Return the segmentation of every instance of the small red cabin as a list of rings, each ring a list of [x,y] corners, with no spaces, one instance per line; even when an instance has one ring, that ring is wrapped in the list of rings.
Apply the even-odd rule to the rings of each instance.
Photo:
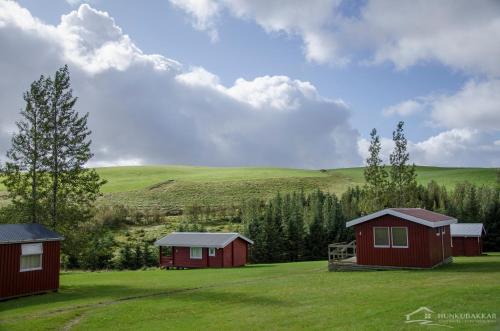
[[[247,262],[248,252],[248,245],[254,242],[238,233],[212,233],[190,232],[174,232],[156,241],[155,245],[160,247],[160,266],[167,268],[173,267],[180,268],[206,268],[211,267],[218,268],[244,266]]]
[[[5,224],[0,226],[0,300],[15,297],[58,290],[59,286],[60,256],[60,242],[63,238],[58,234],[50,230],[39,224]]]
[[[482,223],[460,223],[451,225],[452,249],[453,256],[477,256],[482,254],[482,250],[483,242],[482,237],[485,232],[484,228]]]
[[[356,238],[356,261],[357,265],[398,267],[405,268],[431,268],[442,264],[451,262],[451,242],[450,225],[458,221],[449,216],[418,208],[388,208],[375,213],[358,218],[347,223],[347,227],[354,226]]]

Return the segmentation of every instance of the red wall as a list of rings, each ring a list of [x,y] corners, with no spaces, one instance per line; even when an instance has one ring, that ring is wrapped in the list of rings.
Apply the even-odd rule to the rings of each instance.
[[[0,298],[4,298],[56,290],[59,288],[60,252],[60,241],[43,242],[42,270],[20,272],[21,244],[0,244],[0,259],[1,263],[0,274]]]
[[[444,259],[452,256],[451,249],[451,243],[450,226],[448,225],[443,228],[428,228],[429,236],[430,252],[431,266],[438,264],[443,260],[443,251],[444,253]]]
[[[216,249],[216,254],[213,258],[208,256],[208,248],[202,248],[202,259],[190,259],[190,247],[174,247],[172,251],[172,265],[175,267],[196,268],[213,267],[227,267],[242,266],[247,263],[247,259],[248,243],[240,238],[238,238],[222,249]],[[167,260],[164,258],[160,257],[160,264],[163,260]],[[167,266],[167,264],[162,264],[163,266]]]
[[[239,238],[237,238],[233,243],[234,252],[233,256],[233,266],[242,266],[246,264],[247,262],[247,253],[248,243],[245,241]]]
[[[453,256],[477,256],[482,254],[482,239],[479,237],[452,237],[453,243]]]
[[[223,248],[223,267],[231,267],[233,264],[233,243],[235,242],[232,242],[232,243]]]
[[[174,255],[174,266],[185,267],[207,267],[208,255],[207,249],[203,248],[202,253],[202,259],[190,259],[190,247],[173,247]]]
[[[443,260],[442,246],[444,247],[444,258],[451,256],[451,245],[449,231],[449,226],[445,226],[445,233],[443,237],[443,245],[441,245],[441,231],[439,231],[440,236],[436,236],[436,230],[420,224],[395,217],[391,215],[385,215],[378,218],[359,224],[355,226],[356,233],[357,263],[363,265],[395,266],[406,267],[431,267],[439,263]],[[408,228],[408,248],[375,248],[373,241],[373,226],[403,226]]]
[[[208,267],[222,267],[223,265],[223,249],[216,248],[215,256],[211,257],[209,255],[209,263]],[[208,251],[208,248],[206,248],[204,249]]]

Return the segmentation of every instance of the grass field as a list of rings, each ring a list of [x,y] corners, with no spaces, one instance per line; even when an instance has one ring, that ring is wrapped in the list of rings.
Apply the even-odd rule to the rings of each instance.
[[[279,192],[286,192],[302,190],[309,191],[319,188],[323,190],[340,194],[349,187],[364,184],[363,168],[336,169],[325,171],[278,168],[216,168],[177,166],[148,166],[139,167],[102,168],[98,170],[102,177],[108,179],[108,184],[102,189],[105,193],[100,203],[115,204],[123,204],[145,210],[157,209],[163,212],[183,210],[186,206],[197,205],[207,205],[218,207],[238,205],[244,200],[255,197],[262,198],[268,198]],[[454,168],[418,167],[418,181],[424,185],[432,179],[451,188],[458,182],[468,181],[481,185],[494,185],[496,176],[495,169],[487,168]]]
[[[243,200],[254,197],[265,198],[271,197],[277,192],[286,192],[302,190],[309,191],[319,188],[323,190],[340,194],[351,186],[364,184],[363,168],[334,169],[325,171],[281,168],[228,168],[181,166],[136,166],[134,167],[114,167],[97,169],[100,175],[109,182],[103,188],[104,195],[99,202],[103,204],[122,204],[142,210],[157,210],[164,212],[183,210],[187,206],[196,205],[206,205],[221,207],[240,204]],[[432,179],[451,188],[458,182],[468,181],[481,185],[494,185],[496,177],[496,170],[492,168],[457,168],[417,167],[418,181],[424,185]],[[0,199],[6,203],[4,189],[0,183]]]
[[[434,270],[422,271],[344,272],[327,272],[326,261],[247,266],[243,268],[166,271],[160,270],[109,272],[71,272],[61,274],[61,292],[0,302],[0,330],[52,330],[57,329],[96,330],[304,330],[420,330],[424,327],[404,324],[405,315],[424,305],[437,313],[495,313],[500,317],[500,253],[480,257],[456,258],[454,263]],[[500,319],[492,323],[450,323],[456,330],[498,330]]]

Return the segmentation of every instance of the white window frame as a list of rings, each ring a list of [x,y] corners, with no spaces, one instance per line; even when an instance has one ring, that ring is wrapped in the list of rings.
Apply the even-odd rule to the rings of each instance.
[[[43,268],[43,243],[32,243],[28,244],[22,244],[21,246],[20,267],[20,272],[26,272],[31,271],[42,270]],[[40,260],[40,263],[38,267],[30,268],[23,268],[22,265],[22,258],[27,256],[38,256]]]
[[[203,248],[201,247],[190,247],[190,259],[198,259],[198,260],[203,258]],[[200,254],[198,255],[200,256],[196,255],[193,254],[194,250],[195,249],[199,249]]]
[[[216,255],[216,249],[215,247],[212,247],[208,248],[208,253],[210,254],[207,254],[211,257],[217,256]]]
[[[378,227],[373,227],[373,244],[375,248],[390,248],[391,246],[390,247],[391,242],[390,231],[389,227],[383,226],[376,226]],[[376,237],[375,235],[376,229],[380,229],[379,228],[383,229],[387,229],[387,239],[388,245],[377,245],[376,242]]]
[[[401,226],[397,226],[395,227],[391,227],[391,243],[393,248],[408,248],[409,246],[408,228],[408,227]],[[405,229],[406,231],[406,245],[404,246],[399,246],[394,244],[393,229],[396,229],[394,228],[401,229]]]

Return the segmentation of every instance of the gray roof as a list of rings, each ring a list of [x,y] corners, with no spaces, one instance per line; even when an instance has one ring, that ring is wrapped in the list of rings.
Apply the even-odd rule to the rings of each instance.
[[[461,237],[467,237],[465,236],[474,237],[480,237],[485,230],[482,223],[458,223],[456,224],[451,224],[451,234],[452,236]]]
[[[188,247],[206,247],[223,248],[237,238],[239,238],[253,245],[253,241],[237,233],[219,233],[197,232],[174,232],[154,242],[156,246],[165,246]]]
[[[63,238],[61,235],[55,232],[48,229],[42,225],[33,223],[28,224],[0,224],[0,244],[16,243],[23,242],[30,242],[51,241],[62,240]]]
[[[437,213],[423,209],[419,208],[388,208],[373,213],[368,215],[363,216],[350,221],[346,223],[346,226],[349,227],[386,215],[390,215],[413,222],[434,228],[451,224],[457,223],[457,219],[449,216]]]

